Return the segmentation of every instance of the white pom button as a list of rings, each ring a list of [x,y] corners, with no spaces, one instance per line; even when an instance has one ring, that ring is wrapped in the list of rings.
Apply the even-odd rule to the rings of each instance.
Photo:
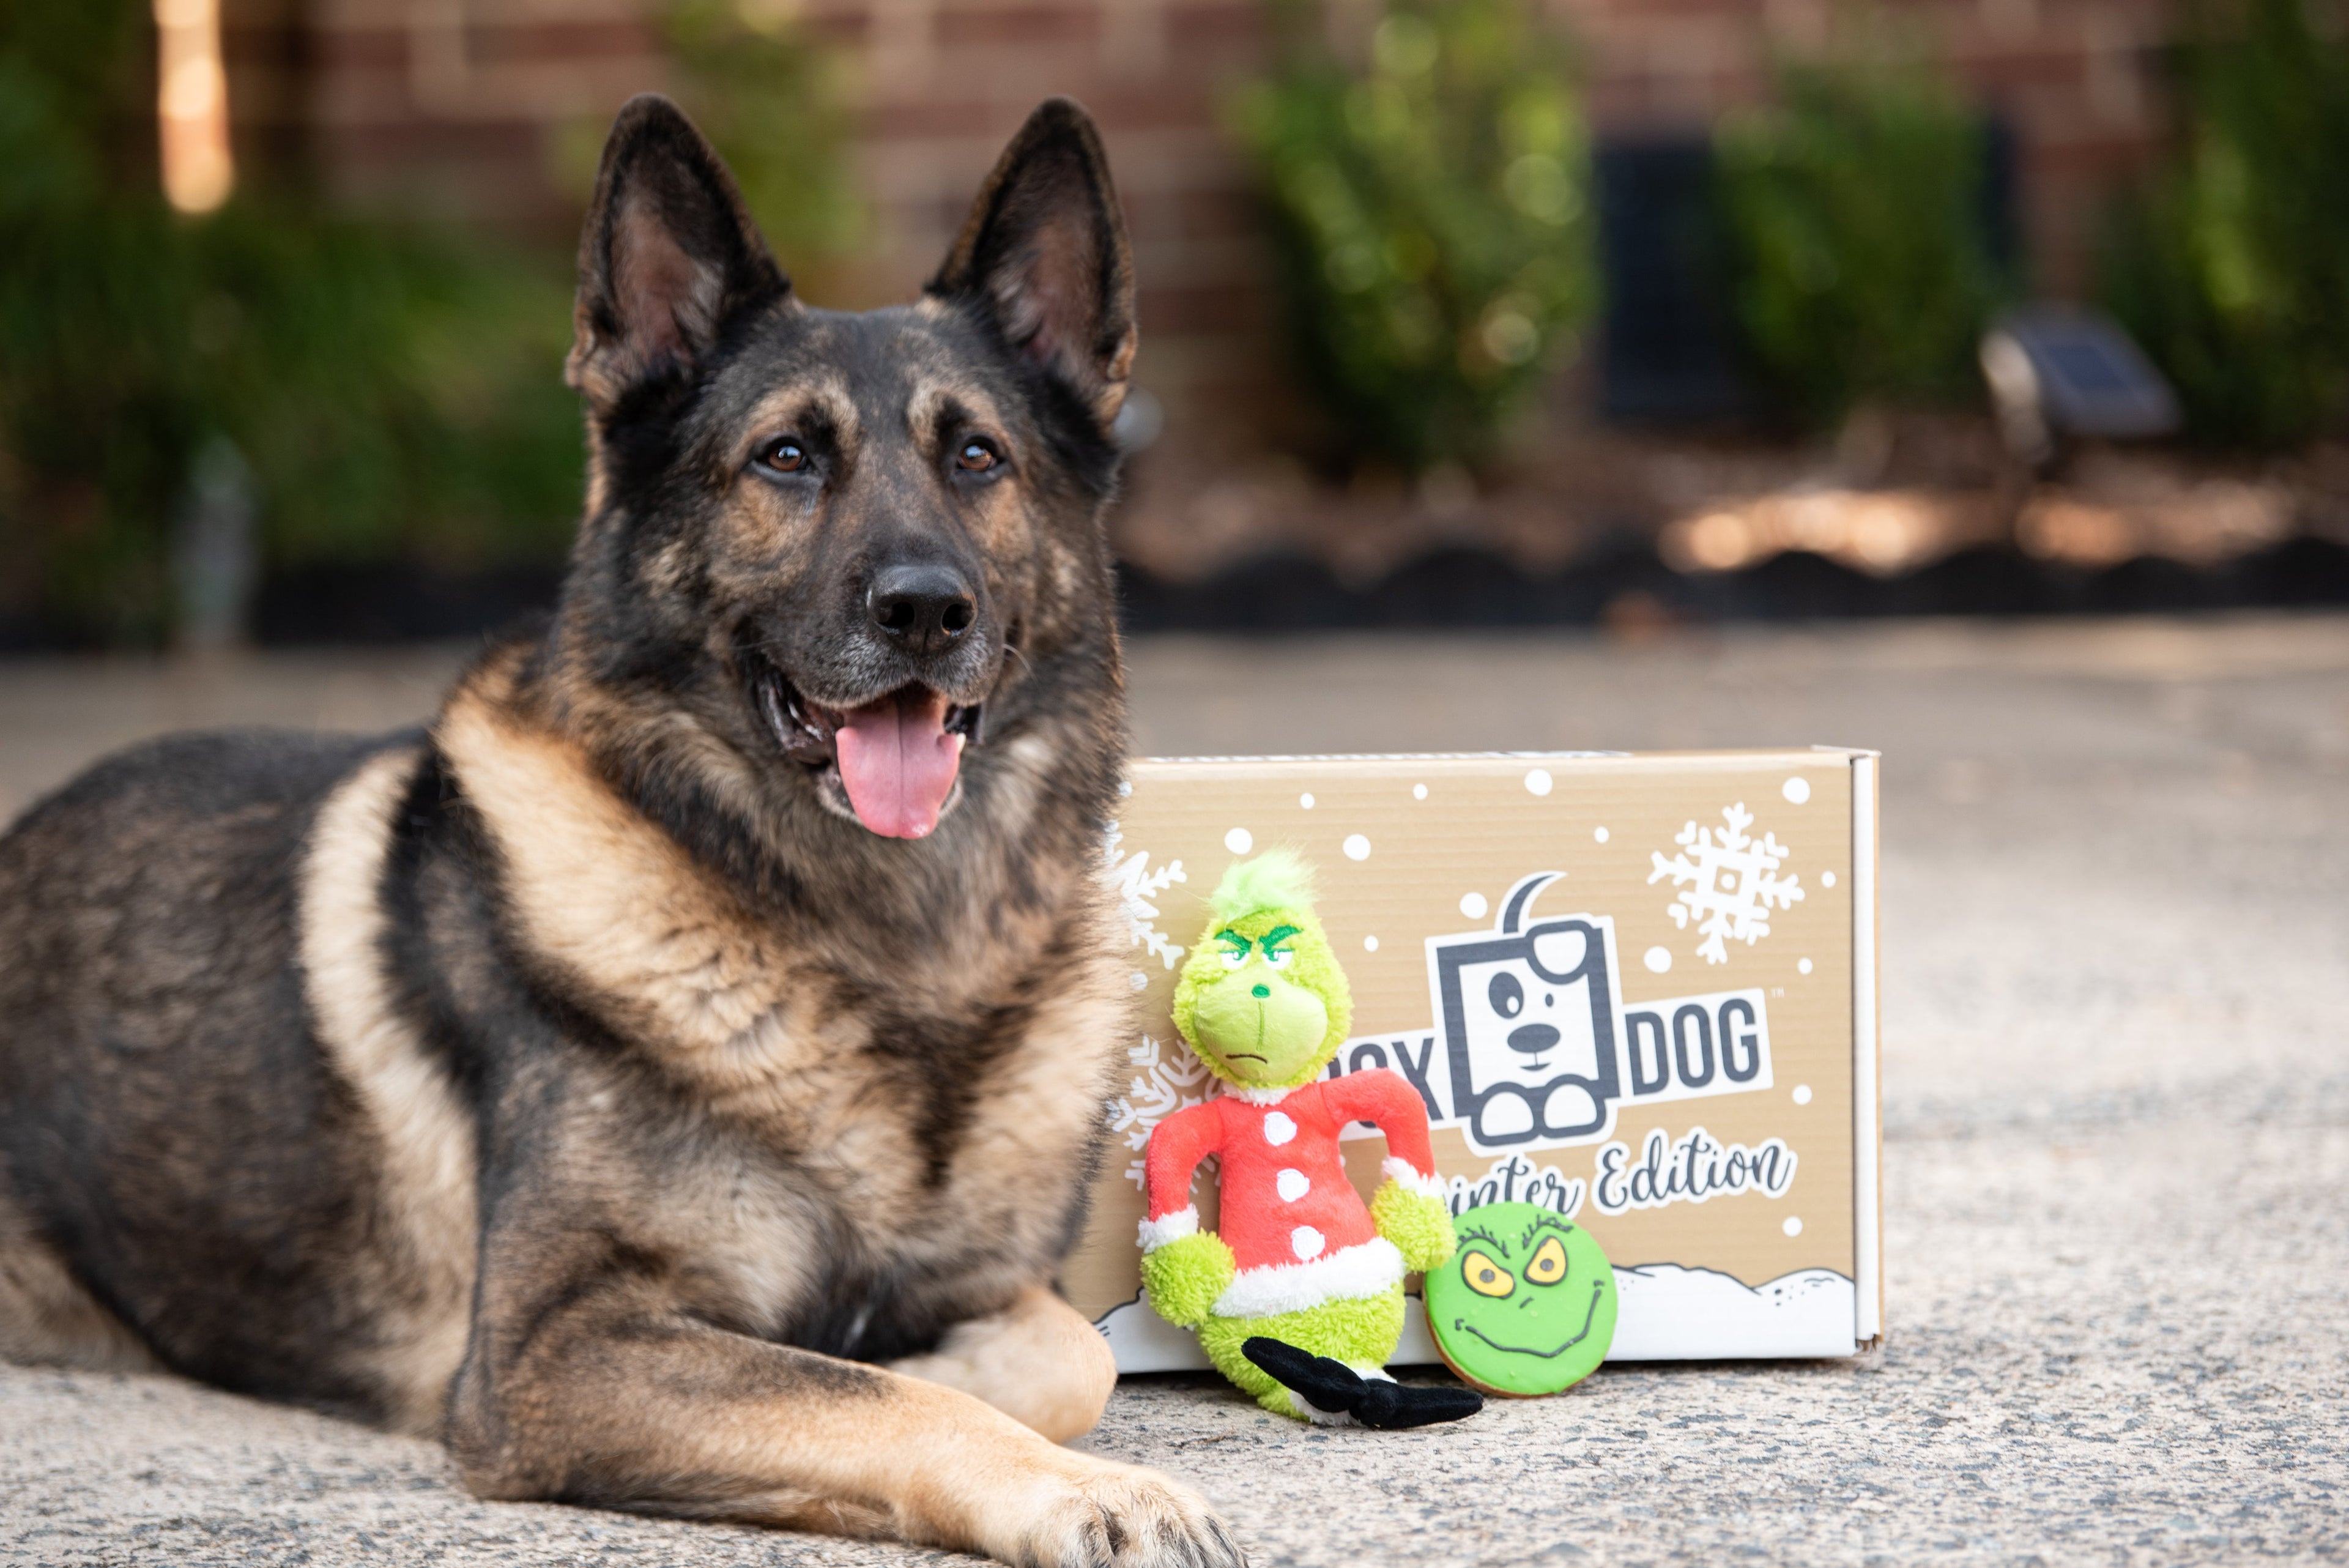
[[[1276,1147],[1284,1146],[1295,1137],[1298,1128],[1293,1119],[1282,1112],[1276,1110],[1266,1116],[1263,1124],[1263,1133],[1268,1144]]]
[[[1302,1171],[1293,1168],[1283,1168],[1276,1176],[1276,1189],[1282,1201],[1293,1203],[1302,1198],[1310,1189],[1310,1180]]]
[[[1292,1251],[1299,1261],[1309,1261],[1317,1257],[1324,1251],[1327,1242],[1322,1233],[1311,1226],[1299,1226],[1293,1230],[1290,1240]]]

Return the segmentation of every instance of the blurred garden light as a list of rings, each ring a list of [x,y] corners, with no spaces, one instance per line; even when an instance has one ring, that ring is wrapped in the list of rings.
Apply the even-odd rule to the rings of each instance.
[[[251,614],[261,575],[258,531],[259,500],[252,470],[234,443],[215,433],[198,449],[186,493],[172,524],[171,569],[176,610],[174,632],[181,646],[191,651],[212,652],[236,646],[249,636]]]
[[[2169,385],[2124,331],[2102,315],[2069,307],[2043,306],[2004,313],[1980,343],[1980,361],[1993,402],[2002,440],[2017,459],[2034,465],[2049,462],[2064,438],[2142,439],[2169,434],[2179,427],[2179,405]]]
[[[164,189],[171,206],[185,213],[212,212],[225,202],[234,184],[234,170],[229,138],[227,84],[222,57],[218,0],[154,0],[153,14],[158,31],[158,123]]]
[[[1129,389],[1112,422],[1112,437],[1120,451],[1128,455],[1137,454],[1154,445],[1164,431],[1165,421],[1163,405],[1157,398],[1144,388],[1133,387]]]

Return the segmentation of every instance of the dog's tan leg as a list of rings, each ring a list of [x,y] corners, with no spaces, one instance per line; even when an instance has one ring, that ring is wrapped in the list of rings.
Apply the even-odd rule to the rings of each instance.
[[[1113,1356],[1104,1338],[1071,1305],[1047,1287],[1031,1287],[1002,1312],[958,1324],[946,1334],[934,1353],[892,1363],[893,1370],[971,1394],[1058,1444],[1090,1430],[1103,1412],[1117,1377]]]
[[[615,1312],[604,1307],[559,1308],[494,1346],[477,1341],[453,1399],[450,1443],[466,1483],[481,1497],[549,1499],[703,1518],[730,1518],[844,1533],[879,1534],[989,1554],[1009,1563],[1083,1568],[1240,1568],[1246,1560],[1209,1507],[1192,1490],[1154,1472],[1061,1448],[978,1398],[937,1383],[745,1337],[673,1313]]]
[[[128,1326],[92,1298],[14,1205],[0,1197],[0,1361],[56,1366],[85,1370],[160,1371],[160,1363]]]

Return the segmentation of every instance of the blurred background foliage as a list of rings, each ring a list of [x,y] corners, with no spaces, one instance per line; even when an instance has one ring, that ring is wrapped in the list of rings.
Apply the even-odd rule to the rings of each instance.
[[[1261,177],[1278,270],[1301,373],[1328,415],[1332,453],[1348,463],[1417,472],[1443,462],[1474,465],[1488,461],[1595,308],[1586,128],[1562,39],[1544,28],[1523,0],[1396,0],[1375,25],[1366,62],[1351,65],[1325,46],[1315,10],[1296,3],[1274,8],[1279,55],[1273,72],[1235,97],[1230,119]]]
[[[2349,406],[2349,7],[2329,7],[2330,28],[2319,31],[2304,0],[2252,0],[2234,11],[2201,10],[2177,56],[2179,153],[2160,175],[2120,207],[2103,251],[2100,288],[2106,304],[2147,348],[2180,392],[2191,432],[2207,442],[2274,448],[2299,443],[2318,433]]]
[[[156,644],[173,631],[170,532],[189,494],[199,453],[226,439],[253,479],[263,569],[397,562],[451,573],[560,559],[580,504],[579,406],[560,378],[569,337],[570,251],[333,213],[301,184],[297,171],[243,169],[237,195],[218,213],[190,219],[168,209],[154,175],[151,38],[143,0],[0,7],[0,553],[33,602],[7,607],[46,642]],[[682,0],[669,18],[682,94],[724,148],[786,260],[839,255],[856,236],[824,58],[725,0]]]
[[[1992,262],[1983,219],[1987,144],[1982,119],[1920,57],[1848,13],[1835,48],[1818,59],[1781,62],[1773,108],[1725,119],[1716,134],[1717,189],[1732,254],[1737,321],[1756,369],[1805,418],[1831,422],[1857,403],[1930,404],[1979,397],[1975,346],[1993,309],[2014,287]]]
[[[560,559],[579,502],[579,411],[559,377],[569,330],[569,240],[501,238],[335,211],[294,161],[247,165],[227,207],[194,220],[167,208],[156,180],[153,40],[146,0],[0,5],[0,634],[43,642],[156,644],[174,633],[173,529],[206,475],[249,475],[262,567],[283,584],[316,566],[417,566],[454,576]],[[1257,175],[1274,281],[1328,471],[1361,475],[1503,470],[1553,373],[1573,358],[1599,302],[1591,146],[1573,49],[1528,0],[1377,0],[1334,29],[1321,0],[1267,0],[1271,66],[1224,101],[1226,124]],[[1987,119],[1866,0],[1851,0],[1821,56],[1781,61],[1770,107],[1724,119],[1712,137],[1711,214],[1729,239],[1737,337],[1773,407],[1824,425],[1857,405],[1927,405],[1979,397],[1974,345],[1993,310],[2022,290],[1991,242]],[[2115,213],[2097,292],[2177,384],[2195,437],[2214,445],[2280,449],[2340,431],[2349,397],[2349,9],[2343,0],[2200,0],[2173,56],[2174,153]],[[725,153],[785,266],[814,296],[866,304],[869,223],[849,173],[853,49],[813,44],[784,0],[655,0],[671,88]],[[605,127],[550,125],[544,150],[562,188],[584,202]]]
[[[13,238],[0,252],[0,524],[26,565],[44,631],[64,641],[157,642],[171,630],[168,535],[199,451],[216,437],[232,441],[254,476],[262,558],[272,566],[408,556],[463,567],[561,551],[579,493],[576,403],[559,382],[569,315],[562,259],[326,213],[289,186],[256,180],[219,213],[189,220],[165,206],[153,172],[146,6],[136,0],[79,0],[73,5],[11,6],[0,21],[0,221]]]
[[[846,61],[839,51],[817,45],[795,21],[792,0],[670,0],[660,16],[661,35],[675,75],[673,94],[726,161],[754,218],[802,293],[823,298],[858,288],[847,268],[867,239],[867,214],[851,181],[847,138],[854,122]],[[583,206],[590,197],[608,119],[577,120],[564,131],[556,152],[558,178]]]

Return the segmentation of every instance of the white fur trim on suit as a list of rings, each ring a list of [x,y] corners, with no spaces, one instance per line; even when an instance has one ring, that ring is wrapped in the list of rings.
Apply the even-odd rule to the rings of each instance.
[[[1313,1405],[1296,1390],[1283,1387],[1292,1407],[1299,1417],[1315,1425],[1333,1427],[1357,1427],[1361,1423],[1350,1412],[1324,1410]],[[1393,1383],[1393,1377],[1381,1368],[1360,1364],[1347,1364],[1358,1376],[1364,1378]]]
[[[1168,1243],[1195,1234],[1199,1227],[1199,1217],[1195,1205],[1187,1205],[1183,1209],[1170,1213],[1156,1220],[1145,1219],[1139,1225],[1138,1244],[1146,1254]]]
[[[1328,1411],[1313,1405],[1296,1390],[1284,1387],[1281,1391],[1286,1394],[1292,1408],[1300,1417],[1317,1426],[1341,1428],[1358,1427],[1360,1423],[1350,1413],[1343,1411]]]
[[[1292,1088],[1247,1088],[1227,1085],[1224,1090],[1225,1095],[1254,1106],[1272,1106],[1279,1104],[1296,1091]]]
[[[1448,1192],[1447,1184],[1440,1175],[1423,1175],[1407,1161],[1398,1157],[1390,1156],[1382,1160],[1381,1168],[1383,1176],[1399,1181],[1405,1189],[1421,1196],[1441,1200],[1445,1199]]]
[[[1330,1300],[1375,1297],[1400,1284],[1406,1271],[1400,1251],[1385,1238],[1378,1238],[1304,1262],[1262,1267],[1240,1272],[1215,1303],[1211,1310],[1218,1317],[1257,1317],[1309,1309]]]

